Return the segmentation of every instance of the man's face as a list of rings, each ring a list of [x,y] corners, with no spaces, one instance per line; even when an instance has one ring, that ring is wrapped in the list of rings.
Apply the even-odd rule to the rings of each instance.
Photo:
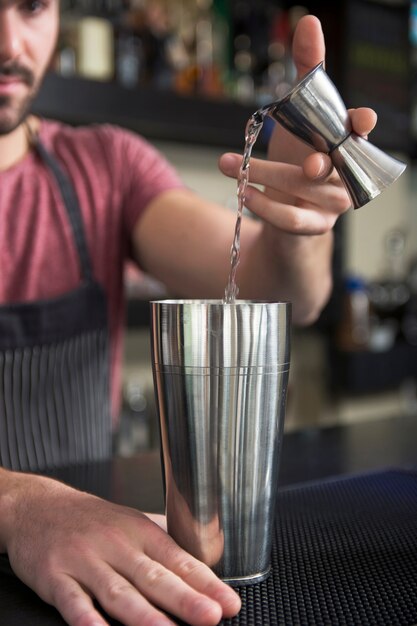
[[[31,103],[37,92],[54,50],[58,33],[59,15],[58,0],[0,0],[0,136],[9,133],[17,127],[26,116]]]

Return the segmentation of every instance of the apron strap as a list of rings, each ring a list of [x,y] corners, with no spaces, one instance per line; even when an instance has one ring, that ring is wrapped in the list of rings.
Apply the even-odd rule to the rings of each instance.
[[[93,274],[90,256],[86,242],[79,203],[72,183],[59,164],[57,160],[44,146],[36,135],[32,144],[45,164],[52,172],[56,180],[67,212],[69,219],[80,262],[82,278],[89,282],[93,282]]]

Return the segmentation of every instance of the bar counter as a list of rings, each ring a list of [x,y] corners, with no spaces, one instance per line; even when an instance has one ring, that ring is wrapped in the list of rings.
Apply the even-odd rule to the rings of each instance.
[[[417,416],[408,416],[327,428],[311,428],[284,435],[279,484],[279,501],[282,512],[278,515],[274,559],[281,569],[285,564],[288,583],[292,585],[286,600],[283,586],[277,591],[283,577],[276,572],[260,591],[248,589],[244,593],[245,614],[224,624],[252,626],[272,624],[319,624],[316,602],[331,604],[319,613],[328,617],[321,623],[390,626],[394,624],[409,626],[417,623],[417,588],[414,581],[417,565],[417,546],[407,529],[417,527],[417,498],[412,497],[417,483]],[[58,479],[121,504],[152,512],[163,512],[163,493],[159,451],[153,451],[126,458],[115,458],[108,462],[60,469],[53,474]],[[64,622],[53,608],[45,604],[12,574],[6,556],[0,556],[0,623],[9,626],[62,626]],[[384,564],[358,565],[365,557],[361,542],[378,541],[378,531],[385,536],[393,523],[397,538],[402,525],[408,534],[401,545],[405,552],[401,555],[400,572],[393,561],[389,574],[396,589],[395,575],[399,576],[410,598],[387,598]],[[343,536],[347,574],[340,588],[326,590],[327,578],[330,571],[333,583],[343,570],[343,558],[334,564],[335,552],[325,571],[316,550],[323,538],[318,535],[324,527],[333,548]],[[312,578],[306,582],[301,571],[296,569],[297,544],[300,550],[314,550]],[[357,538],[352,528],[352,502],[356,503],[364,525]],[[365,592],[370,583],[369,602],[376,601],[377,611],[364,608],[361,614],[361,602],[367,604],[366,596],[348,601],[352,594]],[[281,594],[277,606],[262,609],[260,603],[266,603],[265,594]],[[299,532],[302,525],[303,536],[290,545],[289,535]],[[347,590],[348,603],[343,607],[343,595],[354,578],[352,591]],[[365,511],[367,502],[375,498],[374,511]],[[353,542],[356,560],[348,564],[352,549],[349,536]],[[357,585],[361,572],[366,576],[358,592]],[[388,538],[395,558],[398,552],[396,545]],[[376,515],[379,521],[376,530],[372,527]],[[377,583],[385,586],[381,593],[376,587]],[[369,579],[375,573],[374,589]],[[384,504],[384,488],[387,494],[386,508]],[[306,553],[299,557],[307,563]],[[395,518],[389,516],[390,505]],[[383,575],[377,578],[379,566]],[[119,624],[110,618],[109,624]],[[306,536],[307,546],[301,545]],[[279,536],[280,528],[286,531]],[[306,607],[306,597],[311,604]],[[346,520],[346,532],[342,529]]]

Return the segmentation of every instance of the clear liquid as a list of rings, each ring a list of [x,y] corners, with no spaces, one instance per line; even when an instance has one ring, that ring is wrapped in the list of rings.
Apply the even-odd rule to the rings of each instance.
[[[252,115],[247,124],[245,136],[245,146],[237,183],[237,195],[238,201],[237,216],[234,237],[231,249],[231,266],[227,285],[225,290],[224,303],[229,304],[233,304],[238,295],[239,290],[236,283],[236,276],[237,270],[240,260],[240,236],[242,217],[245,201],[246,190],[249,180],[249,175],[250,159],[253,147],[263,126],[265,116],[269,110],[262,109]]]

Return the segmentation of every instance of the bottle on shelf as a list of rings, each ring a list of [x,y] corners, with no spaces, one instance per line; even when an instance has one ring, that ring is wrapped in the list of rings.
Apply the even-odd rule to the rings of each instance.
[[[340,322],[336,332],[336,345],[339,350],[348,352],[364,350],[368,349],[370,334],[370,304],[367,287],[365,280],[358,276],[349,276],[345,280]]]
[[[77,21],[77,64],[78,74],[83,77],[95,80],[108,81],[114,79],[114,40],[112,24],[108,19],[97,16],[84,16]]]
[[[390,341],[383,342],[387,349],[393,346],[401,333],[401,324],[405,309],[410,298],[410,290],[406,278],[406,260],[405,256],[406,238],[403,231],[396,228],[389,231],[386,236],[384,250],[385,266],[379,279],[372,281],[369,287],[369,292],[373,315],[373,319],[371,339],[371,347],[375,350],[379,349],[380,337],[390,337]]]
[[[173,90],[179,93],[214,98],[230,98],[256,105],[262,105],[279,97],[280,93],[288,89],[294,73],[290,52],[292,33],[299,18],[307,9],[300,7],[282,8],[282,3],[274,0],[159,0],[61,0],[61,32],[56,64],[57,71],[66,76],[75,74],[96,80],[115,80],[126,87],[147,86]]]

